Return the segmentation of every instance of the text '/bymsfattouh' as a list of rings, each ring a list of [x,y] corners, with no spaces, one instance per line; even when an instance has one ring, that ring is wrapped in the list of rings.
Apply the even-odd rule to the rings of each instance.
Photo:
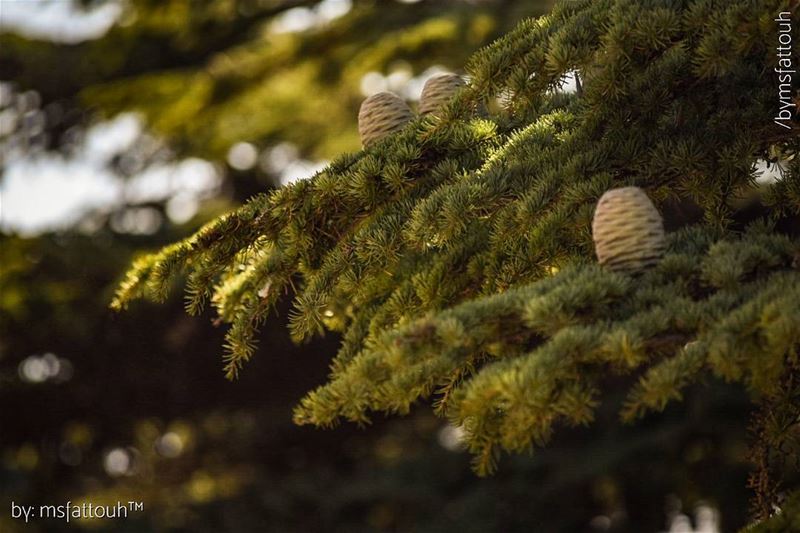
[[[797,106],[792,97],[793,76],[796,72],[792,57],[792,21],[790,12],[786,11],[780,13],[775,20],[778,24],[778,43],[777,52],[778,66],[774,69],[778,76],[778,96],[779,104],[778,113],[774,119],[775,124],[787,129],[791,129],[791,123]]]

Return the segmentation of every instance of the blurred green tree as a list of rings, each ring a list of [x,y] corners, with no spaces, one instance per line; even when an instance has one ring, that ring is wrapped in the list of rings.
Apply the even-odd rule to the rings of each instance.
[[[408,2],[386,1],[210,0],[140,0],[125,3],[119,22],[103,38],[69,46],[29,40],[8,32],[0,36],[0,79],[14,80],[22,86],[39,90],[45,103],[58,101],[67,109],[96,110],[108,115],[131,110],[142,112],[155,132],[165,135],[181,154],[223,159],[232,145],[246,140],[264,146],[286,141],[294,143],[305,157],[328,158],[359,146],[353,117],[362,97],[362,85],[390,83],[396,88],[433,66],[458,70],[475,49],[511,28],[520,18],[545,13],[551,1],[530,2],[499,0],[476,3],[460,0]]]
[[[182,316],[179,301],[157,310],[138,304],[127,317],[109,317],[104,311],[115,277],[134,251],[175,241],[221,208],[216,205],[184,227],[166,226],[150,237],[122,236],[106,225],[89,237],[69,233],[30,239],[3,236],[0,287],[2,310],[0,477],[4,499],[38,503],[83,498],[99,502],[142,498],[148,511],[138,519],[112,524],[72,524],[86,529],[177,531],[448,531],[655,531],[664,527],[665,518],[704,501],[722,511],[725,530],[745,524],[747,461],[743,431],[751,407],[742,390],[716,381],[683,391],[684,402],[629,428],[614,423],[632,376],[609,376],[610,397],[595,411],[596,424],[555,434],[550,447],[529,457],[515,457],[495,477],[479,480],[467,472],[460,430],[419,411],[410,422],[384,421],[367,433],[343,426],[329,433],[290,426],[287,406],[323,380],[336,337],[293,348],[280,321],[269,321],[257,337],[277,355],[258,358],[234,385],[220,379],[213,349],[222,342],[220,330]],[[521,18],[542,13],[550,5],[517,1],[354,2],[341,16],[324,15],[337,2],[129,1],[116,26],[103,38],[74,45],[61,45],[0,34],[0,78],[39,92],[47,117],[47,148],[61,149],[67,132],[122,111],[137,111],[177,155],[229,161],[227,189],[242,200],[280,181],[281,165],[263,165],[236,161],[234,146],[245,143],[263,155],[290,142],[292,156],[317,162],[358,148],[355,115],[362,96],[378,88],[392,88],[413,100],[415,80],[423,81],[435,65],[459,72],[475,49],[514,27]],[[423,157],[435,162],[453,150],[464,155],[445,180],[454,185],[462,170],[479,166],[494,148],[506,146],[510,132],[559,107],[546,101],[540,109],[535,86],[514,93],[505,111],[490,102],[497,126],[477,121],[464,130],[444,130]],[[496,72],[469,72],[500,93],[512,82],[524,86],[537,57],[533,47],[531,57],[519,63],[498,61]],[[348,323],[345,303],[323,319],[335,331]],[[528,25],[494,46],[527,46]],[[443,309],[466,295],[436,294],[436,288],[422,278]],[[508,287],[537,279],[539,272],[507,275]],[[571,131],[557,123],[541,134],[560,141]],[[12,531],[21,525],[0,514],[0,529]],[[546,75],[547,86],[561,79],[562,67]],[[36,523],[43,531],[66,529],[64,524]],[[349,216],[349,206],[329,211],[332,218]],[[67,382],[56,372],[70,365],[75,371]],[[547,264],[566,268],[574,254]],[[288,304],[277,302],[279,317],[288,315]],[[523,184],[508,191],[511,199],[527,188]],[[289,193],[301,198],[308,183]],[[483,132],[488,142],[469,146]],[[374,216],[373,205],[356,219]]]

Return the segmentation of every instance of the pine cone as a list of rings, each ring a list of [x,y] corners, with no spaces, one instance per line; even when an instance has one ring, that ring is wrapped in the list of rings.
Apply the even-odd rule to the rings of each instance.
[[[362,102],[358,116],[359,132],[363,146],[366,147],[383,138],[403,128],[413,117],[413,113],[407,104],[395,94],[387,92],[381,92],[369,97]]]
[[[637,187],[624,187],[606,191],[599,200],[595,212],[592,227],[593,236],[598,262],[616,271],[631,273],[639,272],[658,263],[663,255],[666,247],[664,230],[662,217],[644,191]]]
[[[437,111],[442,107],[449,102],[458,90],[466,85],[464,81],[460,76],[453,74],[441,74],[432,77],[427,80],[424,86],[420,99],[419,110],[420,114],[426,114]]]

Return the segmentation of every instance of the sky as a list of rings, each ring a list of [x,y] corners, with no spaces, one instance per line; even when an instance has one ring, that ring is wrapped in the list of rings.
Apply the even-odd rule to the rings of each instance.
[[[131,143],[140,128],[131,117],[98,127],[89,132],[85,145],[75,157],[67,158],[58,154],[48,153],[14,157],[7,161],[0,180],[0,230],[28,235],[68,225],[88,210],[120,201],[121,184],[109,171],[103,168],[109,154]],[[122,10],[118,2],[108,2],[91,11],[82,11],[70,0],[0,0],[0,31],[12,31],[27,37],[51,40],[55,42],[74,43],[102,36],[113,24]],[[7,134],[9,122],[16,119],[7,105],[0,117],[0,130]]]
[[[151,165],[126,182],[110,170],[108,164],[113,157],[130,149],[145,132],[143,123],[135,114],[127,113],[91,126],[79,147],[70,154],[38,151],[16,154],[4,154],[5,165],[0,176],[0,231],[29,236],[70,227],[90,211],[108,211],[128,203],[168,200],[165,211],[174,222],[183,222],[195,214],[203,198],[213,195],[221,184],[221,167],[197,158]],[[28,37],[62,43],[75,43],[103,36],[123,12],[120,2],[110,0],[90,10],[83,10],[71,0],[0,0],[0,31],[11,31]],[[253,144],[242,142],[232,146],[227,160],[232,167],[242,169],[249,168],[259,161],[277,174],[283,184],[306,178],[321,170],[325,163],[301,160],[290,146],[284,144],[268,149],[260,157]],[[312,9],[300,8],[290,10],[274,23],[273,31],[301,31],[346,14],[352,6],[351,0],[325,0]],[[120,229],[136,233],[158,229],[147,211],[139,210],[120,222]],[[0,102],[0,138],[11,131],[22,115],[32,113],[30,109],[15,109],[7,102]],[[8,93],[10,85],[4,84],[0,89]]]
[[[0,29],[13,31],[27,37],[45,39],[57,42],[74,43],[100,37],[112,26],[122,11],[120,2],[110,0],[91,10],[81,10],[72,0],[0,0]]]
[[[202,199],[214,194],[221,184],[220,169],[210,162],[195,158],[150,164],[126,181],[110,170],[109,163],[114,156],[130,151],[145,133],[142,121],[134,113],[123,113],[110,120],[96,124],[88,130],[83,141],[68,156],[57,152],[40,152],[26,155],[10,162],[4,170],[0,184],[0,230],[11,231],[23,235],[34,235],[45,231],[64,228],[76,223],[85,213],[95,210],[106,211],[128,204],[169,199],[166,211],[175,222],[183,222],[195,214]],[[147,232],[131,223],[127,228],[130,232]],[[146,225],[147,221],[140,217],[140,222]]]

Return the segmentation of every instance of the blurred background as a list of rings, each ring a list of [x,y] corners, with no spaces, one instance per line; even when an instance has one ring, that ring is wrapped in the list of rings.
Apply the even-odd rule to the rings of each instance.
[[[748,462],[745,437],[748,403],[739,390],[708,382],[687,394],[687,401],[634,427],[620,426],[616,416],[621,398],[607,398],[593,427],[561,431],[547,449],[503,460],[498,474],[484,480],[473,475],[457,429],[434,417],[424,404],[406,419],[378,419],[371,427],[318,430],[291,424],[292,407],[305,392],[323,382],[339,341],[332,335],[298,347],[289,342],[283,308],[263,329],[259,352],[234,383],[222,376],[222,334],[211,313],[188,318],[178,291],[165,306],[140,303],[118,316],[107,310],[113,289],[133,256],[188,235],[211,218],[235,207],[253,194],[308,177],[338,153],[360,149],[355,121],[362,98],[387,89],[415,102],[427,77],[442,70],[461,72],[471,53],[526,18],[547,13],[552,1],[492,0],[0,0],[0,446],[0,531],[348,532],[369,531],[469,532],[560,531],[714,532],[735,530],[746,523]],[[103,504],[141,500],[145,510],[124,520],[38,520],[26,525],[10,516],[11,501],[28,505],[61,504],[67,501]]]

